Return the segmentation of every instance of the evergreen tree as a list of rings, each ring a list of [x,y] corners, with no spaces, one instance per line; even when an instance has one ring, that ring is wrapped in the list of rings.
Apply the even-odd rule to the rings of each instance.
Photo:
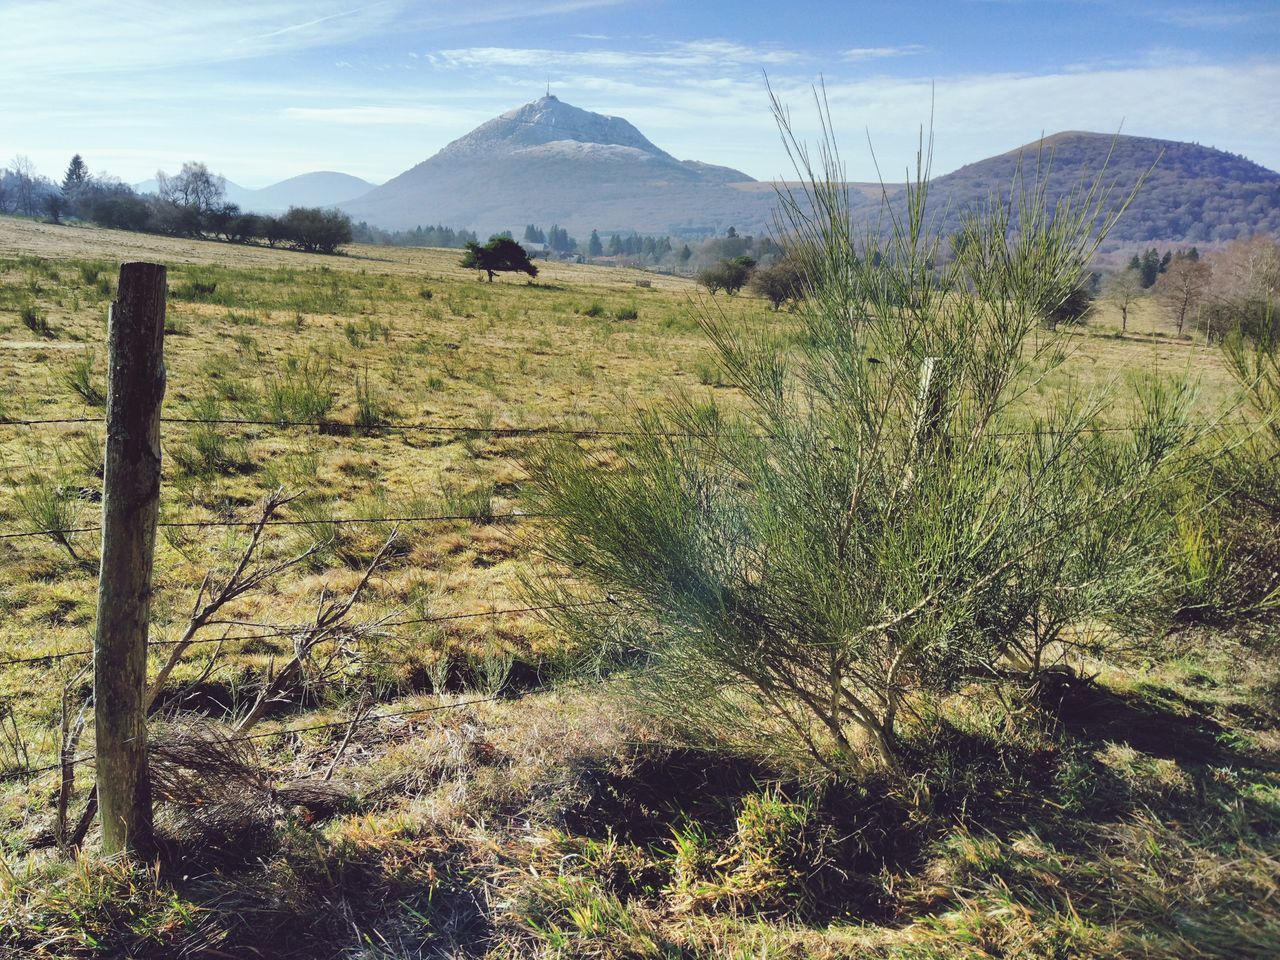
[[[69,195],[86,184],[89,179],[89,171],[80,154],[76,153],[72,158],[66,171],[62,185],[63,193]]]
[[[590,236],[588,244],[588,254],[592,257],[598,257],[603,255],[603,246],[597,230],[593,229]]]
[[[465,246],[464,256],[460,263],[462,267],[477,269],[487,273],[490,283],[497,272],[524,272],[532,278],[537,276],[538,269],[529,259],[527,252],[509,235],[498,234],[491,237],[487,244],[482,246],[475,241],[469,241]]]

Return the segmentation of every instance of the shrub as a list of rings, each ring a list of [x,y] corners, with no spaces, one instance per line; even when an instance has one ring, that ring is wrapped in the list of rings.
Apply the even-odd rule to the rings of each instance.
[[[961,252],[943,268],[926,212],[927,174],[923,168],[907,192],[907,207],[887,236],[850,237],[844,179],[829,143],[825,169],[802,168],[807,197],[786,202],[792,238],[812,290],[801,310],[803,336],[791,347],[708,313],[702,324],[722,364],[750,407],[746,413],[681,399],[637,420],[638,432],[608,471],[571,443],[549,445],[531,463],[533,510],[552,519],[532,531],[535,549],[572,576],[534,581],[529,591],[543,603],[609,597],[618,603],[579,608],[560,620],[586,651],[624,632],[638,639],[644,666],[633,675],[636,705],[659,714],[691,740],[847,775],[870,749],[892,768],[904,763],[900,716],[928,725],[942,700],[975,682],[1035,681],[1076,643],[1095,642],[1096,632],[1072,629],[1106,622],[1122,630],[1158,610],[1147,603],[1164,585],[1169,517],[1154,494],[1170,481],[1189,438],[1187,389],[1153,386],[1142,389],[1130,433],[1097,432],[1105,398],[1068,398],[1037,412],[1014,408],[1016,401],[1064,356],[1055,338],[1040,330],[1042,307],[1079,283],[1085,265],[1112,222],[1098,187],[1050,207],[1043,182],[1016,181],[1014,195],[967,215]]]
[[[755,261],[748,257],[743,256],[724,260],[701,271],[697,276],[697,282],[713,294],[722,290],[733,296],[748,283],[755,268]]]
[[[266,231],[268,240],[284,238],[301,251],[332,254],[340,245],[352,242],[352,225],[350,217],[340,211],[317,208],[291,207],[276,225],[267,224]]]
[[[170,445],[170,453],[179,472],[185,476],[204,479],[221,474],[228,474],[242,470],[245,463],[245,450],[243,442],[234,440],[220,423],[198,422],[187,425],[186,435]],[[189,417],[198,421],[217,421],[225,416],[220,399],[210,391],[198,397],[191,406]]]
[[[288,356],[267,379],[262,400],[268,418],[281,423],[293,422],[316,423],[323,421],[332,409],[334,400],[331,384],[332,368],[315,356],[309,355],[304,357]]]
[[[493,517],[493,500],[495,493],[495,487],[492,481],[467,485],[454,480],[446,480],[441,483],[443,514],[450,516],[463,517],[479,521],[487,521]]]
[[[52,327],[44,316],[31,304],[25,304],[19,308],[19,317],[24,326],[34,334],[41,337],[52,338],[54,334]]]
[[[99,388],[97,380],[93,370],[95,355],[92,349],[88,349],[73,361],[63,375],[63,382],[88,405],[96,407],[103,406],[106,398],[104,390]]]
[[[752,275],[749,286],[752,292],[768,300],[775,311],[788,301],[798,301],[804,297],[806,284],[803,268],[797,259],[789,257],[783,257],[771,265],[759,269]]]
[[[387,412],[384,405],[370,385],[367,364],[362,375],[358,371],[355,376],[355,393],[357,408],[354,421],[356,426],[365,429],[371,429],[382,425],[386,422]]]

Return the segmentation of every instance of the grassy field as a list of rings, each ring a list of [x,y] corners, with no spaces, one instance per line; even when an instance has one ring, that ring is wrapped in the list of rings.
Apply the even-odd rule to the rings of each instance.
[[[774,783],[768,771],[678,748],[591,686],[552,683],[560,642],[533,614],[501,614],[375,631],[346,653],[334,674],[274,706],[263,730],[333,723],[337,726],[258,742],[253,759],[270,783],[222,804],[234,812],[215,824],[161,808],[169,845],[156,871],[60,857],[48,842],[55,779],[0,778],[0,815],[6,825],[0,947],[16,956],[881,956],[885,957],[1272,956],[1280,949],[1280,744],[1274,668],[1251,638],[1188,630],[1176,657],[1160,663],[1100,664],[1090,697],[1066,705],[1062,727],[1003,742],[985,705],[956,718],[933,779],[916,785]],[[749,297],[704,299],[690,281],[609,268],[546,263],[536,281],[480,282],[453,251],[355,246],[336,258],[0,218],[0,418],[16,421],[102,416],[105,318],[119,261],[144,258],[169,264],[166,415],[174,418],[327,421],[329,427],[166,423],[162,521],[211,521],[207,528],[164,528],[157,554],[153,639],[180,635],[207,571],[225,571],[244,547],[245,531],[215,523],[252,518],[255,503],[279,487],[295,496],[266,537],[266,559],[316,552],[221,613],[246,625],[308,622],[324,592],[350,592],[398,517],[466,515],[468,520],[399,523],[401,542],[361,596],[350,621],[467,615],[523,605],[519,582],[537,563],[521,546],[523,454],[538,438],[492,432],[496,428],[617,429],[676,390],[731,400],[696,320],[707,309],[790,336],[790,318]],[[95,534],[0,539],[1,658],[45,656],[90,647],[97,579]],[[0,426],[0,533],[96,525],[103,430],[93,423]],[[1152,307],[1131,316],[1127,337],[1106,308],[1069,336],[1070,360],[1039,387],[1040,394],[1096,391],[1152,369],[1198,380],[1204,420],[1236,416],[1236,390],[1214,347],[1176,336]],[[3,768],[56,763],[64,688],[76,707],[88,690],[84,656],[0,667]],[[192,710],[216,718],[245,708],[261,675],[290,656],[288,637],[193,648],[170,681],[186,688],[163,722],[178,727]],[[390,714],[499,692],[524,695],[345,729],[357,699]],[[328,801],[292,802],[282,785],[324,778]],[[613,437],[584,438],[607,464]]]

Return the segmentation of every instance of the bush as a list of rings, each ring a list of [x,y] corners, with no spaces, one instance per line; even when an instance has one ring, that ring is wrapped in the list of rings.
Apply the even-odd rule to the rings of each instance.
[[[321,423],[332,409],[335,402],[331,385],[332,368],[315,356],[298,357],[290,356],[268,377],[263,394],[263,402],[267,418],[280,423]]]
[[[751,278],[749,286],[752,292],[768,300],[775,311],[788,301],[798,301],[805,296],[806,281],[803,269],[798,260],[790,257],[783,257],[767,267],[757,269]]]
[[[335,252],[340,245],[352,242],[352,223],[349,216],[337,210],[327,210],[320,208],[291,207],[279,223],[280,232],[294,247],[302,251],[331,254]],[[268,238],[272,235],[269,229]]]
[[[95,355],[92,349],[87,349],[82,355],[73,360],[63,376],[63,382],[89,406],[98,407],[105,405],[105,391],[99,388],[96,376],[93,371]]]
[[[19,310],[19,317],[25,327],[37,336],[50,338],[54,336],[53,329],[44,316],[31,304],[25,304]]]
[[[803,335],[792,348],[708,314],[701,321],[721,363],[747,403],[747,412],[677,400],[637,421],[638,432],[609,471],[572,443],[550,445],[530,465],[534,511],[552,519],[534,530],[535,550],[572,575],[530,584],[540,603],[609,597],[617,603],[577,608],[560,621],[586,652],[627,635],[643,657],[632,688],[637,706],[656,713],[691,740],[848,775],[870,750],[893,768],[907,760],[899,729],[902,714],[929,725],[941,701],[974,683],[1030,682],[1103,633],[1075,628],[1107,623],[1119,637],[1160,612],[1153,602],[1166,582],[1169,517],[1156,493],[1170,482],[1191,435],[1185,424],[1191,393],[1181,388],[1149,386],[1140,391],[1131,433],[1095,431],[1106,402],[1068,398],[1039,411],[1014,410],[1014,401],[1062,360],[1054,337],[1034,334],[1055,291],[1072,289],[1111,221],[1099,202],[1048,205],[1042,183],[1017,183],[1014,197],[968,215],[962,252],[943,268],[925,211],[929,185],[923,176],[908,189],[908,209],[889,236],[852,240],[840,170],[801,170],[814,203],[793,200],[785,209],[811,292],[802,309]]]
[[[714,294],[722,290],[733,296],[749,282],[755,267],[755,261],[749,257],[743,256],[724,260],[701,271],[697,276],[697,282]]]

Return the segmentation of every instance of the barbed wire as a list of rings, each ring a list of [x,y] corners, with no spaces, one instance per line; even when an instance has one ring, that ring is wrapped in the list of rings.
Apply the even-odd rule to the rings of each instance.
[[[231,520],[163,521],[157,523],[157,528],[181,529],[204,528],[255,528],[261,526],[311,526],[464,521],[483,524],[526,519],[542,519],[548,515],[538,513],[513,511],[501,514],[474,514],[416,515],[369,517],[308,519],[304,518],[280,518],[268,520]],[[101,531],[101,525],[83,526],[0,533],[0,540],[47,536],[54,536]]]
[[[369,722],[443,711],[501,700],[500,695],[495,695],[447,704],[436,704],[429,706],[375,714],[358,715],[345,720],[253,733],[228,738],[233,742],[238,742],[292,735],[319,730],[358,726]],[[21,770],[16,769],[5,771],[0,776],[20,776],[28,782],[50,772],[59,772],[65,768],[96,760],[96,753],[89,753],[45,766]]]
[[[608,437],[719,439],[735,435],[730,433],[612,428],[576,428],[556,425],[514,426],[499,426],[431,421],[366,425],[327,420],[295,420],[236,418],[161,417],[161,423],[193,425],[267,426],[282,428],[306,427],[354,433],[373,434],[379,431],[424,432],[488,435],[500,438],[519,437],[559,436],[583,438]],[[102,418],[58,418],[23,420],[0,417],[0,426],[37,426],[51,424],[106,424]],[[1077,432],[1083,433],[1124,433],[1147,429],[1143,424],[1095,426]],[[1247,421],[1204,421],[1188,423],[1187,427],[1207,429],[1255,425]],[[1053,431],[1028,429],[992,432],[986,435],[994,437],[1011,437],[1035,435]],[[772,435],[755,433],[756,437],[768,439]]]
[[[394,620],[372,621],[372,627],[377,629],[450,622],[460,620],[565,610],[617,602],[611,598],[596,601],[496,609],[477,612],[427,616]],[[200,637],[187,640],[150,640],[147,647],[192,646],[214,643],[261,640],[295,636],[308,630],[309,624],[299,625],[276,629],[270,632],[216,637]],[[0,660],[0,667],[49,662],[81,656],[90,656],[95,652],[91,647],[42,655]],[[213,626],[237,622],[233,621],[211,621],[204,626]]]

